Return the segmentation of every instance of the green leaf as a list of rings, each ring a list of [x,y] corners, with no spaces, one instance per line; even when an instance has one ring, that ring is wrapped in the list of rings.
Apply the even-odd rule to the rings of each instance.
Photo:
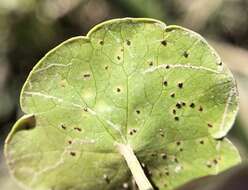
[[[238,101],[236,85],[231,73],[221,61],[218,55],[201,36],[187,29],[177,26],[167,26],[158,20],[125,18],[108,21],[93,28],[85,37],[81,36],[70,39],[49,52],[33,69],[24,85],[21,95],[21,108],[27,114],[16,123],[6,141],[5,152],[10,169],[17,180],[22,184],[34,190],[71,190],[114,189],[120,189],[126,187],[131,180],[131,174],[125,160],[129,163],[128,158],[118,145],[124,145],[134,152],[146,172],[148,178],[154,187],[163,190],[172,189],[194,178],[211,174],[215,174],[240,162],[239,154],[234,146],[224,137],[230,129],[237,113]],[[133,174],[137,171],[130,166]]]

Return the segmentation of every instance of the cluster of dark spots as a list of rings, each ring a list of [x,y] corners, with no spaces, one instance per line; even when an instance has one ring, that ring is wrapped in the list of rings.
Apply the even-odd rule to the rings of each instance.
[[[136,110],[136,113],[139,114],[142,112],[140,110]]]
[[[136,129],[131,129],[129,132],[130,135],[132,135],[138,132],[137,131]]]
[[[74,127],[74,130],[76,130],[80,132],[82,131],[82,129],[78,127]]]
[[[176,113],[176,110],[174,108],[172,112],[175,116]]]
[[[62,124],[61,123],[60,127],[65,130],[66,130],[66,126]]]
[[[110,182],[110,181],[109,177],[105,174],[104,173],[103,178],[108,185]]]
[[[204,140],[200,140],[200,144],[204,145],[202,144],[204,144]]]
[[[161,43],[163,46],[167,46],[167,41],[166,40],[162,40]]]
[[[72,144],[72,141],[70,140],[69,139],[68,144]]]
[[[74,152],[70,152],[71,157],[72,156],[76,156],[76,153]]]
[[[109,68],[107,64],[104,68],[105,70],[109,70],[107,69]]]
[[[180,82],[179,81],[178,86],[181,90],[183,88],[183,84],[184,83]]]
[[[194,102],[193,104],[192,102],[190,105],[191,108],[194,108],[195,106]]]
[[[149,63],[149,66],[153,66],[153,62],[151,60]]]
[[[164,79],[163,84],[164,86],[168,86],[168,82],[165,80]]]
[[[129,47],[131,45],[131,41],[130,40],[126,40],[126,43]]]
[[[189,57],[189,53],[186,51],[184,51],[183,54],[184,57],[187,58]]]
[[[120,60],[122,58],[119,56],[117,56],[117,59]]]
[[[201,112],[203,111],[203,107],[201,106],[200,105],[198,110]]]
[[[175,93],[171,93],[170,95],[173,99],[175,97]]]
[[[121,89],[119,88],[116,89],[117,92],[121,92]]]
[[[179,110],[182,106],[180,102],[177,102],[176,105],[176,106]]]
[[[207,124],[210,129],[211,127],[212,129],[213,125],[209,123]]]
[[[104,45],[104,41],[102,40],[100,40],[99,43],[100,45]]]

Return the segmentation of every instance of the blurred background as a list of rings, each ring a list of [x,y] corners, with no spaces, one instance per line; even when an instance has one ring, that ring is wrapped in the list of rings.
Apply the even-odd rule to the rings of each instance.
[[[224,61],[233,72],[237,80],[240,96],[240,111],[234,127],[229,134],[229,136],[239,149],[243,159],[246,159],[248,154],[248,0],[0,0],[0,147],[1,153],[4,141],[13,124],[22,114],[19,105],[19,96],[21,88],[28,74],[32,68],[45,53],[63,41],[73,36],[84,35],[95,25],[107,19],[125,17],[149,17],[159,19],[168,24],[177,24],[191,29],[203,35],[219,53]],[[20,190],[9,178],[4,161],[4,159],[0,153],[0,185],[2,190]]]

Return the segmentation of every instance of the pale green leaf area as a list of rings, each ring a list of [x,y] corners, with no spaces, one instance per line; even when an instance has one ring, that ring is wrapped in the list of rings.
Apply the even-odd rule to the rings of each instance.
[[[117,148],[117,144],[126,144],[130,146],[144,168],[149,180],[153,185],[154,189],[167,190],[172,189],[192,179],[211,174],[215,174],[240,162],[239,154],[235,147],[224,137],[232,126],[238,108],[238,98],[236,86],[233,76],[216,53],[201,36],[187,29],[177,26],[167,26],[158,20],[125,18],[108,21],[94,27],[86,37],[80,36],[68,40],[49,52],[33,69],[24,85],[21,95],[21,106],[26,115],[16,123],[6,141],[5,152],[11,172],[20,184],[33,190],[118,190],[130,188],[131,174],[124,158]]]

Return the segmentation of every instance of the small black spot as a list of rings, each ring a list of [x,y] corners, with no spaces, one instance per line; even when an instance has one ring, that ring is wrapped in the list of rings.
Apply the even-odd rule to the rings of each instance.
[[[175,97],[175,93],[171,93],[170,95],[173,99]]]
[[[216,166],[218,164],[218,160],[216,159],[214,159],[213,162]]]
[[[177,146],[180,146],[182,144],[180,143],[182,142],[178,141],[176,142]]]
[[[152,157],[156,157],[156,154],[154,153],[151,154]]]
[[[65,127],[62,123],[61,128],[65,130],[66,130],[66,125]]]
[[[76,153],[74,152],[70,152],[71,157],[72,156],[76,156]]]
[[[173,114],[175,115],[176,114],[176,110],[174,108],[173,110]]]
[[[83,77],[85,78],[89,78],[90,76],[90,74],[84,74]]]
[[[184,51],[183,56],[186,58],[188,58],[189,54],[187,51]]]
[[[135,133],[138,131],[135,129],[132,130],[134,134]]]
[[[163,84],[164,86],[168,86],[168,82],[165,80],[164,79]]]
[[[163,160],[167,159],[167,155],[164,153],[162,154],[161,155],[162,159],[165,159]]]
[[[162,42],[161,40],[161,44],[164,46],[167,46],[167,42],[168,41],[164,40]]]
[[[86,112],[88,112],[88,109],[86,108],[82,109]]]
[[[70,140],[69,139],[68,144],[72,144],[72,141]]]
[[[182,106],[179,102],[176,104],[176,106],[179,110]]]
[[[186,106],[186,103],[184,102],[182,102],[182,106]]]
[[[204,144],[204,140],[202,140],[201,139],[200,144]]]
[[[108,70],[108,66],[107,65],[103,68],[106,70]]]
[[[176,120],[174,121],[179,121],[179,117],[177,116],[173,118]]]
[[[80,132],[82,131],[82,129],[78,127],[74,127],[74,130],[76,130]]]
[[[210,168],[213,166],[211,164],[207,164],[207,167]]]
[[[140,110],[136,110],[136,113],[139,114],[140,114]]]
[[[119,88],[115,89],[118,91],[116,92],[121,92],[121,89]]]
[[[167,175],[168,177],[170,174],[168,171],[164,173]]]
[[[223,64],[221,60],[219,63],[216,63],[221,66]]]
[[[104,45],[104,41],[102,40],[100,41],[99,42],[100,45]]]
[[[174,160],[177,164],[179,162],[177,158],[174,158]]]
[[[117,59],[120,60],[122,58],[119,56],[117,56]]]
[[[211,127],[212,129],[213,125],[209,123],[207,124],[210,129]]]
[[[183,150],[183,148],[180,148],[179,151],[182,152]]]
[[[183,83],[181,82],[179,82],[178,85],[179,88],[183,88]]]
[[[168,69],[170,68],[170,65],[166,65],[165,68]]]
[[[133,131],[129,131],[129,134],[132,135],[133,135]]]
[[[195,106],[194,102],[193,104],[192,102],[190,105],[191,108],[194,108]]]
[[[164,137],[164,133],[162,132],[160,132],[160,136],[163,137]]]
[[[129,47],[131,44],[131,43],[128,39],[126,42]]]
[[[153,66],[153,62],[151,60],[149,63],[149,66]]]
[[[198,110],[201,112],[203,111],[203,107],[201,105]]]
[[[172,28],[167,28],[166,27],[165,32],[170,32],[176,29]]]
[[[109,177],[105,174],[103,177],[106,183],[109,184],[110,182],[110,181]]]

